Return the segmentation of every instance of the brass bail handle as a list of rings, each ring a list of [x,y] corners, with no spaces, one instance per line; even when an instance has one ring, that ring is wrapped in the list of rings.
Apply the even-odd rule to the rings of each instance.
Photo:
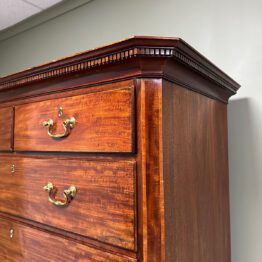
[[[64,132],[65,133],[59,134],[55,134],[53,130],[54,128],[54,123],[52,119],[50,119],[46,121],[43,122],[43,126],[47,127],[48,129],[48,135],[51,137],[56,139],[61,138],[67,137],[70,133],[72,128],[73,129],[74,128],[76,121],[74,117],[71,117],[63,122]]]
[[[65,207],[69,205],[71,201],[75,198],[77,191],[76,187],[75,186],[71,186],[67,189],[63,191],[63,199],[56,199],[57,191],[58,191],[56,187],[50,182],[49,181],[47,185],[43,187],[44,191],[48,192],[48,201],[56,206],[61,207]]]
[[[55,134],[54,131],[54,122],[52,119],[48,119],[48,120],[43,122],[43,126],[47,127],[48,131],[48,135],[53,138],[56,139],[67,137],[70,133],[73,128],[74,128],[76,123],[76,119],[73,117],[69,117],[71,118],[67,119],[64,121],[63,122],[64,133],[59,134]],[[58,117],[61,118],[63,114],[63,110],[62,107],[59,107],[58,110]]]

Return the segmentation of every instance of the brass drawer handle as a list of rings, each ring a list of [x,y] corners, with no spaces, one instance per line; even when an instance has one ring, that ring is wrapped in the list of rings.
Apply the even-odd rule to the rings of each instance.
[[[62,134],[54,134],[53,131],[54,127],[54,123],[52,119],[50,119],[46,121],[43,122],[43,126],[47,127],[48,129],[48,135],[51,137],[56,139],[61,138],[67,137],[70,133],[72,128],[73,129],[74,128],[76,121],[74,117],[72,117],[68,119],[64,121],[63,120],[64,133]]]
[[[64,207],[68,206],[73,199],[75,198],[77,190],[75,186],[70,186],[68,189],[64,190],[63,195],[64,199],[60,200],[61,199],[56,199],[57,189],[50,181],[46,186],[43,187],[44,191],[48,192],[48,198],[49,202],[55,205],[55,206]]]

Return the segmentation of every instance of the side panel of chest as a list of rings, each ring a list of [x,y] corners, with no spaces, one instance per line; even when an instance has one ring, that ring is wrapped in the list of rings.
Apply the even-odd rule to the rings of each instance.
[[[189,262],[193,261],[210,262],[230,262],[229,197],[228,165],[227,140],[227,105],[171,83],[164,80],[163,87],[163,104],[165,105],[163,113],[163,148],[165,211],[165,241],[166,261],[178,261]]]

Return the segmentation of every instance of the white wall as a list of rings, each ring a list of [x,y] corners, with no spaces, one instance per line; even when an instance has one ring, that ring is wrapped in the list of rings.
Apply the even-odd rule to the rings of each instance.
[[[229,141],[230,163],[231,214],[232,236],[232,262],[262,262],[262,158],[262,96],[262,39],[262,0],[256,0],[124,0],[96,0],[5,40],[0,41],[0,74],[5,74],[93,47],[134,35],[179,36],[183,38],[240,83],[242,87],[239,92],[231,101],[229,105]]]

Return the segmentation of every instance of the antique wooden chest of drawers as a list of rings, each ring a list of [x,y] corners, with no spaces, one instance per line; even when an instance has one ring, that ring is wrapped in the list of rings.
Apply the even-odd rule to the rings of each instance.
[[[239,88],[238,84],[182,40],[177,38],[135,37],[98,48],[5,77],[0,79],[0,255],[1,261],[28,262],[90,261],[197,262],[230,262],[229,199],[227,141],[227,103],[230,96],[234,95]]]

